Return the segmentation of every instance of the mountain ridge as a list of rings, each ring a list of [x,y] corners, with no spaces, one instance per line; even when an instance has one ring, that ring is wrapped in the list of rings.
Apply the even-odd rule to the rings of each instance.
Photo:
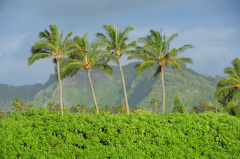
[[[185,76],[182,78],[180,73],[170,68],[166,68],[165,73],[166,104],[168,112],[172,107],[175,94],[178,92],[182,101],[187,103],[187,106],[192,106],[202,98],[206,100],[213,100],[213,94],[216,84],[220,77],[213,78],[202,75],[185,66],[183,66],[185,70]],[[158,98],[160,105],[162,98],[161,77],[155,78],[152,77],[154,69],[145,70],[141,75],[137,75],[134,67],[137,62],[134,62],[123,66],[123,70],[126,82],[126,86],[130,108],[133,108],[137,107],[151,109],[151,103],[152,98]],[[124,98],[121,78],[118,66],[113,66],[114,70],[113,76],[100,71],[92,70],[91,73],[92,81],[98,103],[103,107],[108,104],[111,107],[120,103],[120,102],[124,102]],[[62,80],[63,86],[63,101],[65,107],[70,108],[72,105],[83,104],[91,108],[94,104],[93,99],[86,72],[85,70],[81,70],[74,77],[67,77]],[[26,101],[26,103],[32,103],[38,107],[47,106],[48,101],[54,101],[58,102],[59,98],[58,83],[56,83],[56,75],[50,75],[49,80],[43,85],[39,84],[31,85],[31,87],[35,86],[29,98],[18,96],[22,99]],[[5,107],[2,107],[1,98],[2,91],[0,91],[0,106],[4,111],[11,110],[11,100],[15,98],[8,99],[8,102],[5,101]],[[28,92],[24,94],[29,94],[29,90]],[[13,95],[18,95],[17,93]]]

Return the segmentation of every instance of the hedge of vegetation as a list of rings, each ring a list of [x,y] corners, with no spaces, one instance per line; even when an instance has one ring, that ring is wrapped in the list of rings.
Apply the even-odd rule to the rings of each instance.
[[[0,120],[0,158],[13,158],[17,157],[24,158],[44,158],[42,157],[52,158],[144,158],[239,158],[240,154],[240,119],[236,117],[225,114],[216,114],[212,113],[200,114],[182,114],[174,113],[159,115],[143,112],[136,112],[131,114],[113,115],[105,113],[95,115],[91,114],[67,114],[61,115],[56,112],[50,112],[44,108],[42,109],[32,109],[28,110],[22,115],[16,113],[5,119]]]

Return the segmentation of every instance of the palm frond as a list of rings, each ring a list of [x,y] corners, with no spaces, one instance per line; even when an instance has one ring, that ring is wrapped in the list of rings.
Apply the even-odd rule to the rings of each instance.
[[[224,69],[224,73],[227,74],[232,77],[237,78],[235,79],[239,80],[240,83],[240,78],[239,77],[240,73],[238,76],[237,72],[232,68],[228,67]]]
[[[224,90],[228,90],[228,89],[236,87],[237,86],[229,86],[225,87],[222,87],[218,89],[217,88],[216,95],[217,96],[219,96]]]
[[[28,59],[28,65],[31,65],[32,64],[37,60],[48,57],[52,56],[52,54],[50,53],[35,53],[31,55]]]
[[[135,67],[137,74],[141,74],[144,70],[152,67],[156,65],[157,63],[157,62],[153,60],[148,60],[150,61],[145,61],[139,64],[135,65]]]
[[[231,77],[228,77],[230,78],[226,78],[223,82],[222,80],[222,83],[224,86],[229,85],[235,85],[236,88],[238,83],[239,85],[240,81],[235,78]]]
[[[173,61],[169,61],[165,64],[168,65],[177,70],[180,72],[181,72],[182,76],[184,76],[184,70],[178,62]]]
[[[188,64],[186,63],[190,64],[193,64],[193,60],[191,58],[181,57],[174,57],[176,58],[171,58],[170,60],[180,64]]]
[[[63,78],[67,76],[72,76],[76,74],[81,67],[81,63],[80,62],[73,59],[65,58],[67,59],[62,60],[62,62],[60,62],[60,69],[61,67],[60,71],[61,69],[60,73],[62,79]]]

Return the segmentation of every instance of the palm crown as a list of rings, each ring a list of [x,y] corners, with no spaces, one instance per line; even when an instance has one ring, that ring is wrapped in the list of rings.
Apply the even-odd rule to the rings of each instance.
[[[179,34],[172,34],[168,39],[165,34],[163,36],[162,31],[162,30],[159,32],[154,30],[150,30],[150,35],[147,36],[139,39],[139,42],[143,44],[143,46],[138,46],[135,51],[130,52],[130,57],[129,55],[128,59],[137,59],[143,61],[135,66],[135,67],[138,74],[142,73],[145,69],[150,68],[156,65],[158,66],[153,76],[156,77],[161,73],[162,77],[163,100],[163,114],[165,111],[165,98],[164,77],[164,68],[162,67],[166,66],[166,67],[170,66],[179,71],[184,75],[184,71],[182,67],[181,68],[181,64],[186,63],[192,63],[192,58],[178,57],[178,55],[187,49],[192,48],[193,46],[189,44],[181,47],[177,49],[173,48],[174,49],[170,49],[170,45],[171,41]]]
[[[225,68],[224,73],[229,75],[225,78],[218,82],[217,89],[215,93],[215,97],[218,98],[222,98],[223,95],[225,100],[230,100],[233,98],[237,99],[238,98],[240,97],[240,60],[237,58],[235,58],[232,62],[233,67],[229,67]],[[223,103],[225,103],[229,101],[223,101]]]
[[[108,64],[104,63],[104,56],[105,56],[101,51],[97,50],[98,45],[99,44],[95,43],[91,46],[89,44],[87,38],[87,34],[83,34],[85,35],[82,37],[76,36],[73,40],[73,42],[69,45],[68,49],[72,51],[68,58],[64,59],[61,63],[61,69],[62,67],[61,76],[62,77],[70,75],[71,76],[76,74],[79,69],[85,69],[91,71],[91,68],[95,68],[101,70],[103,70],[110,74],[112,73],[112,68]]]
[[[72,52],[69,57],[69,58],[64,59],[61,63],[61,75],[62,77],[70,75],[70,76],[74,75],[79,71],[77,70],[83,69],[87,70],[89,81],[92,91],[97,113],[99,113],[99,111],[94,91],[91,80],[90,74],[91,68],[95,68],[97,69],[106,71],[107,73],[111,74],[113,68],[108,65],[102,61],[105,60],[104,55],[101,51],[97,50],[98,44],[96,43],[91,46],[89,44],[87,38],[87,34],[85,34],[82,38],[77,36],[73,39],[73,42],[69,45],[68,49],[73,51]]]
[[[124,53],[127,54],[128,54],[132,51],[128,49],[136,46],[136,41],[133,41],[129,43],[127,43],[127,40],[129,40],[128,35],[128,33],[134,29],[135,28],[131,26],[127,26],[123,32],[118,30],[118,24],[116,27],[111,25],[103,25],[104,30],[106,31],[106,35],[105,35],[102,33],[97,33],[96,35],[98,39],[97,38],[97,43],[101,45],[106,47],[106,49],[104,50],[102,48],[102,51],[109,53],[105,55],[106,61],[106,62],[111,61],[112,61],[118,64],[121,73],[123,86],[124,95],[126,104],[127,112],[129,115],[129,108],[126,90],[125,83],[124,75],[122,70],[120,58]]]
[[[97,42],[99,44],[102,46],[106,46],[106,50],[103,50],[109,53],[108,56],[108,61],[112,61],[116,63],[118,63],[120,59],[120,58],[125,52],[126,54],[130,52],[130,50],[127,50],[136,46],[136,41],[133,41],[129,43],[127,43],[127,40],[129,40],[128,35],[130,31],[134,30],[134,27],[132,26],[127,26],[123,32],[118,30],[118,25],[113,27],[112,25],[108,25],[107,24],[103,25],[103,27],[106,32],[106,36],[102,33],[97,33],[96,35],[98,39]]]
[[[22,100],[18,97],[16,98],[12,101],[12,105],[14,106],[12,110],[14,110],[16,112],[21,112],[25,109],[26,105],[24,104],[24,100]]]
[[[139,39],[139,43],[145,44],[141,47],[139,45],[136,50],[137,51],[132,52],[128,59],[138,59],[143,61],[143,62],[136,65],[136,70],[138,74],[142,73],[145,69],[150,68],[156,65],[158,65],[158,66],[155,72],[154,77],[157,77],[162,70],[163,65],[164,66],[168,67],[169,65],[178,70],[184,75],[184,71],[182,67],[181,68],[181,64],[187,63],[191,63],[193,62],[191,58],[181,57],[177,57],[178,55],[187,49],[192,48],[194,47],[191,44],[185,45],[177,49],[174,48],[170,50],[170,44],[173,39],[179,35],[177,34],[172,34],[170,38],[167,38],[165,34],[163,36],[162,31],[162,30],[159,32],[154,30],[150,30],[151,34],[146,37],[145,37]]]
[[[34,63],[37,60],[48,57],[53,56],[54,56],[55,59],[59,59],[64,56],[64,55],[70,53],[65,51],[68,44],[68,38],[72,35],[72,31],[67,34],[64,40],[63,39],[63,32],[59,35],[57,26],[55,25],[57,24],[49,24],[50,32],[49,31],[45,29],[45,30],[39,33],[39,37],[41,40],[35,43],[35,44],[32,48],[32,54],[28,59],[28,64],[30,65]]]

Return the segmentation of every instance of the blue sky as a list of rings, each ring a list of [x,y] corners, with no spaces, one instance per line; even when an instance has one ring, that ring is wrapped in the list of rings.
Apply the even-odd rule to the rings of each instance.
[[[31,66],[27,66],[27,58],[31,55],[30,48],[35,42],[39,40],[38,36],[39,32],[49,28],[47,25],[57,23],[58,28],[66,33],[73,30],[73,37],[76,35],[82,36],[85,32],[89,34],[89,39],[93,40],[96,32],[104,32],[102,28],[102,24],[114,24],[119,23],[119,27],[123,29],[128,25],[132,25],[136,28],[130,35],[130,40],[135,40],[140,37],[148,35],[150,29],[159,30],[162,28],[168,37],[174,33],[179,33],[179,36],[172,42],[171,47],[179,47],[185,44],[193,44],[194,48],[183,53],[182,56],[191,57],[194,61],[194,65],[189,66],[198,73],[215,76],[218,75],[223,75],[223,68],[230,66],[233,59],[240,56],[240,0],[133,0],[90,0],[86,1],[82,0],[43,0],[39,1],[23,0],[0,0],[0,83],[12,85],[22,85],[40,83],[45,83],[48,79],[50,74],[54,74],[54,66],[51,61],[51,58],[37,61]],[[130,62],[123,58],[121,63],[126,64]]]

